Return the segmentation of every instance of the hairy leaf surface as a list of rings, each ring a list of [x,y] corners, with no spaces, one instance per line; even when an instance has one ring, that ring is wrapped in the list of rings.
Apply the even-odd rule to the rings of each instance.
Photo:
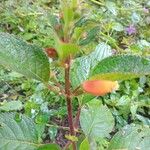
[[[111,113],[107,107],[99,104],[99,101],[95,100],[92,101],[95,103],[88,103],[88,105],[83,107],[81,111],[80,120],[81,127],[84,132],[88,137],[93,138],[107,137],[112,130],[114,125],[114,119]]]
[[[149,150],[150,146],[150,129],[147,127],[143,127],[139,125],[137,125],[131,124],[133,125],[129,125],[125,126],[125,127],[115,134],[110,143],[108,150],[116,150],[120,149],[135,150],[137,149],[142,150]]]
[[[15,119],[15,114],[11,113],[1,113],[0,116],[0,149],[3,150],[36,150],[36,149],[40,144],[38,143],[38,139],[37,132],[35,126],[33,122],[30,118],[26,118],[23,114],[21,119],[18,123]]]
[[[14,113],[1,113],[0,116],[0,150],[47,150],[51,148],[51,149],[58,150],[60,149],[58,145],[56,144],[44,144],[40,143],[41,141],[41,140],[39,141],[39,130],[31,118],[26,117],[25,115],[21,115],[21,118],[17,118],[17,115]],[[42,134],[41,132],[40,134]]]
[[[74,60],[71,72],[71,77],[72,83],[74,87],[77,86],[78,86],[89,77],[90,71],[93,67],[95,67],[98,62],[103,59],[107,57],[112,55],[112,52],[110,46],[105,43],[100,43],[92,53],[86,56],[81,57]]]
[[[5,33],[0,33],[0,64],[4,65],[3,66],[13,70],[22,74],[26,76],[27,77],[36,79],[41,81],[46,82],[49,80],[49,72],[50,74],[49,63],[48,58],[41,48],[38,47],[34,45],[26,43],[26,42],[21,39],[9,34]]]
[[[93,79],[98,79],[115,80],[123,80],[135,78],[139,77],[143,75],[149,75],[150,73],[150,59],[134,55],[115,55],[117,56],[112,56],[104,59],[97,64],[92,71],[91,75],[90,73],[90,78]]]

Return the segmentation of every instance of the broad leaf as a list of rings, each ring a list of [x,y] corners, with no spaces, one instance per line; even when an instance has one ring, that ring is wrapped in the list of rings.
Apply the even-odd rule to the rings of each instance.
[[[84,132],[89,138],[93,138],[108,137],[109,133],[112,131],[114,124],[114,119],[111,113],[107,107],[107,106],[100,105],[98,100],[93,100],[93,102],[91,101],[86,107],[86,105],[82,108],[80,117],[80,121],[81,127]]]
[[[38,150],[61,150],[59,146],[56,144],[45,144],[45,145],[38,148]]]
[[[112,55],[111,49],[110,46],[105,43],[100,43],[92,53],[86,56],[81,57],[76,59],[75,60],[73,63],[71,72],[71,76],[72,84],[74,87],[78,86],[84,81],[87,79],[90,73],[90,70],[94,67],[95,67],[98,62],[107,57],[111,55]]]
[[[132,55],[115,55],[117,56],[112,56],[105,59],[99,62],[92,71],[91,75],[90,73],[90,78],[93,79],[98,79],[115,80],[123,80],[135,78],[139,77],[143,75],[149,75],[150,73],[150,59],[141,57],[140,56]]]
[[[50,73],[48,57],[45,54],[42,49],[34,45],[29,44],[24,41],[23,40],[18,38],[13,35],[12,35],[5,33],[0,33],[0,64],[6,67],[22,74],[30,78],[33,78],[41,81],[46,82],[49,80],[49,73]]]
[[[0,110],[7,111],[20,110],[23,108],[23,105],[21,101],[11,101],[9,102],[5,102],[1,103]]]
[[[17,122],[15,119],[15,114],[9,113],[1,113],[0,116],[0,149],[3,150],[28,150],[35,150],[39,145],[38,141],[37,132],[34,124],[32,120],[22,115],[21,121]]]
[[[34,124],[33,120],[23,115],[21,115],[21,118],[17,118],[19,117],[14,113],[1,113],[0,116],[0,150],[46,150],[52,148],[55,150],[59,150],[59,146],[58,146],[54,144],[42,144],[38,142],[41,141],[41,137],[39,140],[39,138],[44,130],[40,131],[40,132],[36,130],[42,130],[38,128],[37,129],[37,125]]]
[[[85,138],[80,145],[80,149],[78,150],[90,150],[90,145],[87,138]]]
[[[118,132],[115,134],[110,143],[108,150],[116,150],[121,149],[134,150],[138,149],[139,150],[148,150],[150,147],[150,129],[148,127],[144,127],[137,125],[131,124],[133,125],[128,125],[126,126]]]

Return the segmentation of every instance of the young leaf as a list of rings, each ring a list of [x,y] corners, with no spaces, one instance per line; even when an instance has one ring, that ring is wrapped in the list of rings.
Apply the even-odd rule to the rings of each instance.
[[[73,21],[74,15],[73,8],[71,7],[66,7],[66,5],[63,9],[64,14],[63,12],[64,17],[64,21],[67,27],[68,25],[69,27],[70,22]]]
[[[99,101],[94,100],[94,104],[89,103],[88,107],[84,106],[81,111],[80,121],[81,127],[85,134],[87,136],[91,138],[107,137],[112,130],[114,125],[114,119],[111,113],[107,107],[99,104]]]
[[[98,63],[91,72],[92,72],[90,75],[90,79],[96,79],[115,80],[123,80],[135,78],[145,75],[149,75],[150,73],[150,59],[134,55],[117,55],[115,56],[109,57],[103,60]]]
[[[65,43],[57,40],[56,43],[56,47],[55,45],[56,49],[56,50],[58,54],[60,60],[64,60],[71,55],[72,56],[76,54],[78,51],[79,53],[79,48],[76,44],[70,43]]]
[[[75,60],[72,66],[71,75],[72,85],[75,86],[73,87],[78,86],[84,81],[88,78],[90,71],[93,67],[95,67],[98,62],[107,57],[112,55],[112,52],[110,46],[105,43],[100,43],[92,53],[86,56],[81,57],[76,59]]]
[[[49,68],[49,63],[48,59],[46,55],[41,48],[37,47],[38,46],[32,45],[27,43],[21,39],[18,38],[13,35],[12,35],[5,33],[0,33],[0,64],[6,67],[22,74],[26,76],[27,77],[36,79],[41,81],[46,82],[49,80],[50,69]]]
[[[131,124],[133,125],[128,125],[126,126],[118,132],[115,134],[110,143],[108,150],[124,149],[133,150],[137,149],[142,150],[148,150],[150,147],[150,129],[148,127],[144,127],[137,125]]]

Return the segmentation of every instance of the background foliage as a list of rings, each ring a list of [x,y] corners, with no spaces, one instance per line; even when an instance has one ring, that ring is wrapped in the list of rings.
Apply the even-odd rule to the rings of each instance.
[[[84,0],[83,4],[86,14],[85,21],[92,20],[88,25],[80,28],[85,31],[83,36],[87,38],[79,43],[82,45],[87,44],[80,55],[86,54],[87,55],[77,59],[73,65],[77,67],[81,65],[76,72],[72,68],[72,80],[73,86],[76,86],[86,79],[88,73],[88,69],[96,65],[94,60],[99,60],[102,58],[95,56],[101,56],[102,54],[113,55],[109,53],[111,51],[115,54],[137,54],[150,58],[150,2],[147,0],[132,0],[126,1],[116,0],[112,1],[98,0]],[[150,113],[149,109],[150,105],[150,79],[147,75],[139,78],[126,81],[120,81],[120,87],[118,91],[103,97],[94,97],[87,95],[75,98],[73,102],[74,110],[76,110],[78,104],[77,101],[84,103],[86,106],[81,113],[81,124],[83,131],[87,134],[89,138],[96,137],[96,141],[93,141],[93,148],[96,144],[100,150],[106,149],[121,148],[115,142],[118,137],[123,144],[123,138],[119,138],[122,131],[115,133],[123,128],[124,126],[124,130],[130,130],[133,135],[137,135],[136,131],[144,126],[150,126],[150,121],[149,119]],[[17,112],[16,119],[20,118],[20,114],[24,114],[32,118],[37,126],[39,133],[36,138],[31,136],[31,141],[34,140],[38,145],[43,140],[46,144],[48,140],[52,142],[56,141],[60,146],[64,145],[64,137],[65,133],[60,129],[60,126],[66,126],[66,106],[64,98],[57,95],[47,90],[42,83],[35,80],[27,79],[18,73],[7,70],[2,67],[0,69],[0,112],[6,112],[10,111]],[[52,34],[50,28],[51,21],[53,18],[52,14],[58,14],[59,2],[54,0],[45,0],[35,1],[29,0],[25,1],[19,0],[2,0],[0,4],[0,31],[5,32],[12,33],[21,37],[29,42],[44,48],[53,46],[54,42],[50,35]],[[94,110],[95,115],[99,115],[103,109],[103,115],[100,119],[109,126],[108,131],[102,126],[92,130],[89,132],[90,125],[100,121],[92,117],[91,111]],[[141,133],[138,132],[138,139],[131,138],[135,144],[137,143],[143,146],[142,143],[138,143],[146,129]],[[63,83],[63,72],[59,69],[52,68],[58,73],[59,81]],[[86,139],[85,139],[80,147],[81,150],[84,149],[84,144],[88,146]],[[81,74],[80,79],[76,79],[75,73]],[[89,123],[89,125],[84,119],[86,115]],[[98,49],[101,49],[101,54],[96,53]],[[105,122],[105,114],[108,118],[107,122]],[[134,149],[134,147],[126,147],[124,148]],[[86,66],[85,71],[81,68]],[[114,134],[115,134],[111,142],[110,140]],[[136,126],[133,125],[129,126],[129,124],[136,124]],[[100,133],[97,136],[97,129]],[[80,23],[84,25],[84,20]],[[92,25],[93,29],[89,31]],[[96,26],[93,26],[93,21]],[[113,122],[112,118],[116,119]],[[13,114],[9,116],[12,118]],[[146,150],[148,149],[146,148],[141,147]],[[89,64],[89,58],[91,59]],[[107,134],[111,131],[111,134]]]

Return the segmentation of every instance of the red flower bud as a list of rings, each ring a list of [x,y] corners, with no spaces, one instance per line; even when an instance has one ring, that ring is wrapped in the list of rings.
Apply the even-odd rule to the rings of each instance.
[[[55,49],[53,48],[45,48],[45,51],[50,58],[56,58],[57,57],[57,53]]]

